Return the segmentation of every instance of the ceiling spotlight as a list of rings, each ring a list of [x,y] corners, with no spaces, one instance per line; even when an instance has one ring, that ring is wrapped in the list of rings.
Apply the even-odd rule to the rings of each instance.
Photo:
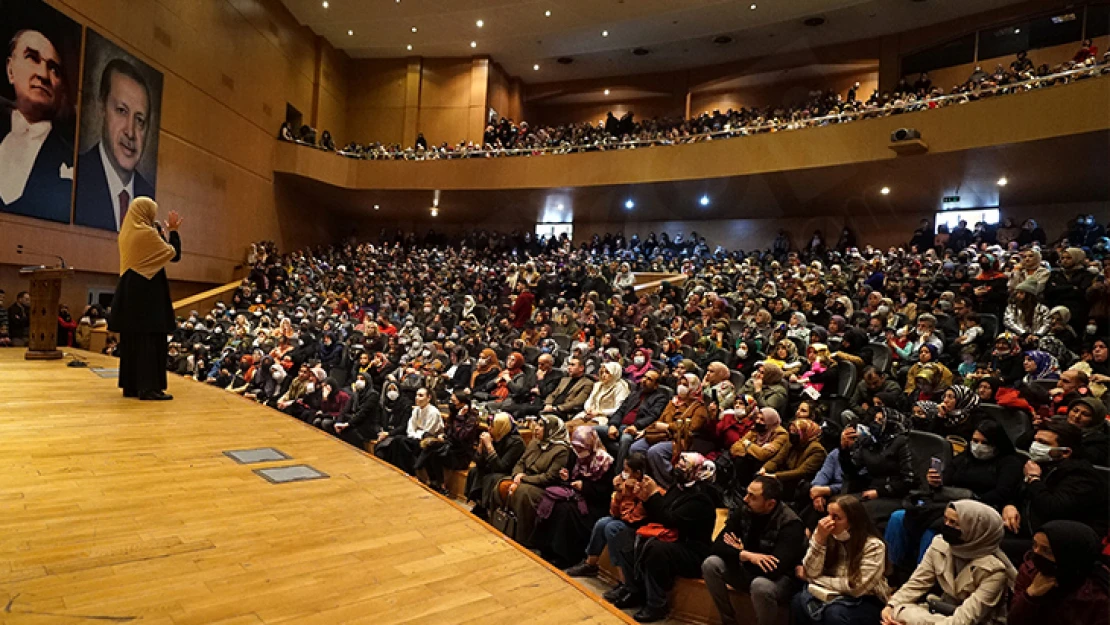
[[[411,27],[411,33],[416,33],[418,32],[418,28],[415,26]]]
[[[414,50],[412,44],[409,44],[406,46],[408,51]]]
[[[999,186],[1005,186],[1008,184],[1008,180],[1006,177],[1002,177],[998,179],[997,184]]]
[[[610,95],[610,91],[609,89],[605,89],[603,94],[607,96]]]
[[[348,36],[352,36],[354,35],[354,31],[352,30],[348,30],[347,32]]]
[[[891,191],[889,187],[882,187],[880,191],[881,195],[889,195]]]
[[[1015,28],[1014,30],[1014,34],[1019,34],[1021,33],[1021,29],[1019,28]]]
[[[749,7],[750,10],[756,10],[757,6],[755,3],[752,3]]]
[[[476,21],[476,25],[478,28],[482,28],[484,25],[484,21],[480,19]]]
[[[324,0],[322,3],[322,7],[326,10],[329,6],[329,2],[326,0]]]
[[[550,10],[546,10],[548,11],[545,11],[545,17],[550,17],[552,13]]]
[[[430,214],[433,218],[438,216],[440,210],[436,207],[432,207],[430,210]]]
[[[700,205],[704,207],[709,205],[710,201],[709,197],[707,195],[703,195],[700,199],[699,201]]]
[[[608,37],[609,35],[609,31],[605,30],[603,30],[601,34],[602,37]]]
[[[635,207],[635,203],[632,199],[628,199],[625,203],[624,205],[626,209],[630,210],[634,208]]]
[[[376,204],[373,207],[375,211],[380,210],[380,205]]]
[[[540,65],[538,64],[534,64],[533,66],[533,70],[535,71],[539,71],[540,69]]]
[[[475,41],[471,41],[470,43],[470,47],[472,48],[476,48],[477,46],[477,42]]]

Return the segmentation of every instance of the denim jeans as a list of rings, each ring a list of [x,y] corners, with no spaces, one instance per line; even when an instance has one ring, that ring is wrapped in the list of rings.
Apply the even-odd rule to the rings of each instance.
[[[600,556],[610,539],[629,525],[617,518],[607,516],[599,519],[594,525],[586,551],[586,556]]]

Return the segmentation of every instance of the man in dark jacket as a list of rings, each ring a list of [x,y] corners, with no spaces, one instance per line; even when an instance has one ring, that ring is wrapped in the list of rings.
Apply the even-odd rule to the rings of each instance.
[[[610,416],[607,424],[599,425],[595,428],[609,453],[615,457],[615,466],[623,466],[623,461],[637,435],[660,418],[669,398],[668,393],[659,388],[660,373],[650,369],[642,378],[639,388],[635,389]]]
[[[549,354],[542,354],[537,361],[537,370],[533,377],[534,385],[528,389],[527,401],[509,403],[501,409],[515,417],[520,418],[529,415],[538,415],[544,407],[544,398],[553,393],[564,376],[562,371],[554,368],[554,358]]]
[[[712,554],[702,565],[703,576],[724,625],[737,625],[738,621],[729,596],[728,586],[750,593],[758,625],[778,624],[778,606],[788,601],[796,589],[792,574],[804,557],[806,549],[805,527],[793,510],[781,502],[782,486],[775,477],[757,476],[748,486],[743,506],[730,512],[725,526],[712,546]]]
[[[1030,449],[1030,459],[1024,466],[1025,484],[1015,504],[1005,506],[1002,515],[1007,532],[1002,543],[1003,551],[1015,561],[1020,561],[1032,544],[1032,537],[1045,523],[1055,520],[1069,520],[1081,522],[1090,526],[1101,536],[1107,532],[1107,484],[1087,460],[1080,458],[1083,440],[1082,431],[1067,421],[1066,417],[1053,417],[1044,428],[1037,431]]]
[[[1071,311],[1071,327],[1081,336],[1088,317],[1088,303],[1085,295],[1093,283],[1096,274],[1087,271],[1085,264],[1087,254],[1079,248],[1069,247],[1060,253],[1060,268],[1053,269],[1044,291],[1044,300],[1059,306],[1064,306]]]
[[[867,418],[871,409],[874,405],[874,398],[880,393],[890,393],[898,396],[902,391],[901,387],[894,381],[888,379],[887,375],[873,366],[868,366],[863,369],[862,382],[857,385],[849,399],[849,408],[841,414],[843,423],[847,423],[851,421],[861,421]]]

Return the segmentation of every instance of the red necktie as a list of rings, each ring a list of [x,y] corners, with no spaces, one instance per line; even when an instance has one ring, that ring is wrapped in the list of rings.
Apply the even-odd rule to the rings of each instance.
[[[127,213],[130,201],[130,197],[128,192],[126,189],[121,191],[118,197],[120,210],[119,215],[119,221],[121,228]]]

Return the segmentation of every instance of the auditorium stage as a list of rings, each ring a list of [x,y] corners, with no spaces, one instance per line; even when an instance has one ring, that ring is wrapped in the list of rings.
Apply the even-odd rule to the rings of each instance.
[[[89,368],[67,368],[64,361],[24,361],[22,348],[0,348],[0,598],[0,623],[132,622],[147,625],[202,625],[387,623],[620,623],[632,620],[452,504],[376,459],[304,424],[226,392],[170,375],[171,403],[123,400],[113,377],[102,377]],[[327,479],[276,484],[261,478],[253,469],[302,463],[328,475]],[[256,465],[236,464],[224,451],[273,446],[293,459]],[[93,367],[116,368],[118,360],[77,351]]]

